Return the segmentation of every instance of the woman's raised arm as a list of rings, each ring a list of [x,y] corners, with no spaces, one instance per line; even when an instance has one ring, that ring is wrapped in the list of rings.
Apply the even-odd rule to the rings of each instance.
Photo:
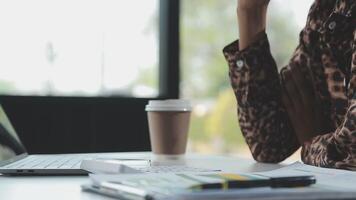
[[[270,0],[238,0],[237,14],[238,18],[239,32],[240,37],[239,46],[240,50],[244,49],[248,46],[254,41],[255,41],[258,34],[264,31],[266,27],[266,22],[267,8]]]

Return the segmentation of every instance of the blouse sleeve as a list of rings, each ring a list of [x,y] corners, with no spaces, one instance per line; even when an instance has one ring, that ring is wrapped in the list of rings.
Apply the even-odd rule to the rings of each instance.
[[[354,94],[351,100],[349,100],[349,106],[343,122],[334,132],[323,135],[318,136],[307,142],[303,144],[302,153],[302,159],[304,163],[321,167],[338,168],[352,170],[356,170],[356,93],[354,92]],[[352,60],[352,70],[356,69],[356,53],[354,45]],[[350,82],[351,90],[355,91],[356,81],[356,76],[354,75]]]
[[[281,96],[281,85],[280,78],[276,64],[271,54],[267,36],[265,33],[246,49],[241,52],[238,47],[238,40],[224,48],[223,52],[229,66],[229,73],[230,81],[236,97],[238,105],[238,117],[241,130],[255,160],[262,162],[269,162],[274,163],[282,161],[295,152],[300,146],[291,124],[289,120],[288,115],[282,103]],[[294,63],[293,58],[290,64]]]

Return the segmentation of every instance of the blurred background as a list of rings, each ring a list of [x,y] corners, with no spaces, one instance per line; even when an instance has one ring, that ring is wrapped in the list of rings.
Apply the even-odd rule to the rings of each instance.
[[[159,0],[153,0],[42,0],[0,0],[0,23],[1,27],[0,38],[0,95],[68,96],[97,97],[124,96],[142,98],[153,98],[159,95]],[[243,139],[238,125],[236,101],[229,83],[228,68],[222,53],[223,47],[238,38],[236,12],[236,0],[180,0],[180,66],[181,72],[180,97],[193,100],[194,107],[189,136],[189,152],[216,154],[224,153],[249,156],[249,151]],[[273,54],[279,67],[286,65],[298,42],[298,36],[306,21],[306,17],[313,0],[272,0],[269,10],[267,33],[269,37]]]

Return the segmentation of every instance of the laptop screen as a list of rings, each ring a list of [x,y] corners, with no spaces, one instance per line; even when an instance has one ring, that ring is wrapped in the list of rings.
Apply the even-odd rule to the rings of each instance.
[[[16,132],[8,118],[4,110],[0,104],[0,162],[6,160],[10,159],[18,155],[25,153],[26,151],[19,138]]]

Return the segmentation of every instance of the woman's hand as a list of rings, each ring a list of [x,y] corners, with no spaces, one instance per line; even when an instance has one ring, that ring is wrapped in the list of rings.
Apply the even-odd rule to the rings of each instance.
[[[290,67],[282,71],[283,89],[282,100],[284,104],[295,132],[300,143],[302,144],[307,141],[320,134],[322,130],[322,114],[319,101],[314,92],[313,87],[310,80],[307,80],[300,70],[298,66]]]
[[[238,0],[237,14],[238,18],[239,30],[240,35],[239,46],[240,50],[243,50],[256,40],[256,37],[258,34],[266,29],[266,21],[267,9],[269,0]]]

